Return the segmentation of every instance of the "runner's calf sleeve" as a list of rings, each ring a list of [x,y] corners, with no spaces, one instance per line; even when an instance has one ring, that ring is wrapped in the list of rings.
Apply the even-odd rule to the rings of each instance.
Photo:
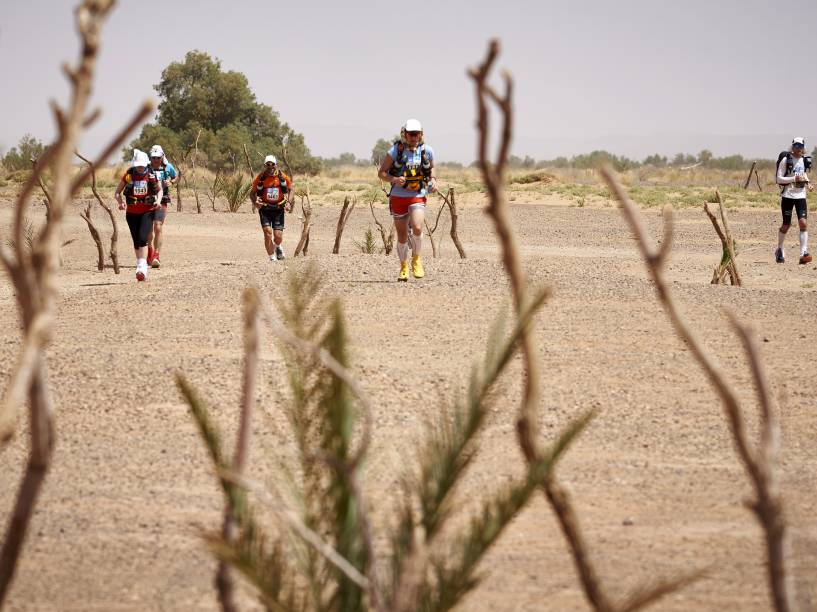
[[[785,241],[786,233],[779,231],[778,240],[778,248],[783,248]]]
[[[413,255],[418,256],[421,254],[422,246],[422,241],[423,237],[422,233],[418,234],[412,234],[413,251]]]
[[[801,251],[801,255],[805,254],[808,250],[807,241],[808,243],[808,232],[804,230],[800,232],[799,236]]]
[[[399,258],[401,262],[407,260],[408,256],[408,243],[402,243],[398,242],[396,248],[397,253]]]

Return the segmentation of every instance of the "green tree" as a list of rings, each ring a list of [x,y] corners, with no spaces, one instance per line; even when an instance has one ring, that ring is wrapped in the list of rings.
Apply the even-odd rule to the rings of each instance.
[[[698,161],[705,164],[713,159],[713,153],[709,150],[705,149],[700,151],[698,155]]]
[[[286,145],[288,158],[295,172],[316,173],[321,169],[320,160],[312,156],[302,136],[289,127],[270,106],[258,102],[243,73],[222,70],[221,62],[200,51],[189,51],[182,62],[173,62],[162,71],[161,79],[155,88],[161,99],[156,122],[144,126],[139,136],[124,151],[124,158],[129,160],[133,148],[147,149],[154,144],[161,144],[172,159],[180,159],[198,141],[197,147],[200,161],[215,169],[231,169],[243,156],[243,146],[247,145],[257,166],[265,154],[274,153],[280,157]]]
[[[23,170],[31,167],[31,159],[40,157],[47,147],[41,142],[29,134],[25,134],[20,140],[17,146],[10,149],[2,158],[3,166],[9,171]]]
[[[656,153],[645,158],[642,165],[650,165],[656,167],[665,167],[668,161],[667,158]]]
[[[371,162],[379,166],[382,161],[387,155],[389,150],[394,143],[399,140],[399,136],[394,136],[392,140],[382,139],[382,138],[377,141],[372,150],[371,158]]]

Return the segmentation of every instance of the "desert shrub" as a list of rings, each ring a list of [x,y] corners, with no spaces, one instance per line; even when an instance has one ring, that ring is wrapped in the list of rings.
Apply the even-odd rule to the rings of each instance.
[[[31,158],[37,159],[44,153],[47,147],[41,142],[29,134],[25,134],[20,140],[17,146],[9,150],[2,159],[3,166],[9,171],[17,171],[26,170],[31,167]]]
[[[521,184],[542,183],[547,184],[555,181],[555,177],[553,174],[540,170],[517,176],[511,177],[509,181],[512,184]]]
[[[370,424],[370,407],[349,376],[348,343],[340,300],[326,300],[321,294],[318,276],[313,269],[289,280],[290,300],[280,302],[279,310],[289,337],[282,349],[287,366],[290,391],[286,409],[297,451],[297,464],[276,490],[293,490],[301,514],[297,523],[284,521],[270,529],[259,522],[260,508],[251,502],[248,491],[231,478],[220,435],[210,417],[210,410],[182,376],[177,379],[220,477],[225,499],[234,508],[239,530],[234,540],[213,532],[206,536],[214,555],[234,568],[255,588],[267,610],[451,610],[480,583],[477,565],[546,477],[557,459],[588,421],[586,416],[569,427],[539,461],[531,462],[524,474],[472,501],[478,508],[469,521],[453,520],[460,511],[453,494],[478,451],[478,440],[493,403],[499,400],[494,385],[516,353],[521,334],[545,299],[542,292],[519,312],[518,322],[508,332],[501,317],[493,327],[483,361],[472,369],[467,392],[451,404],[430,411],[436,418],[429,425],[412,473],[393,476],[399,485],[392,504],[378,499],[380,507],[394,508],[385,550],[375,550],[375,542],[384,541],[372,535],[360,479],[369,437],[367,427],[361,435],[357,430],[361,419]],[[306,542],[305,532],[319,536],[323,543],[342,558],[347,568]],[[271,509],[280,517],[292,515],[278,495]]]
[[[377,244],[375,238],[372,228],[368,227],[365,232],[363,240],[359,242],[357,241],[354,242],[355,246],[359,249],[361,253],[368,254],[373,254],[378,252]]]
[[[252,185],[251,181],[247,181],[243,174],[239,173],[234,173],[223,178],[221,182],[221,193],[226,200],[229,212],[237,212],[248,199]]]
[[[28,253],[31,253],[38,233],[37,229],[32,221],[24,217],[22,221],[22,226],[23,250]],[[10,227],[6,233],[10,237],[6,239],[6,244],[10,250],[16,250],[16,243],[13,237],[12,238],[14,232],[13,227]]]

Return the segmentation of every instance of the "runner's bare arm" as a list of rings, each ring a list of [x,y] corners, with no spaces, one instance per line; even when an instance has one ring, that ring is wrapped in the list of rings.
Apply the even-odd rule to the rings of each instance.
[[[251,190],[250,188],[249,198],[254,208],[258,208],[257,197],[256,197],[258,181],[258,176],[253,180]]]
[[[405,177],[394,177],[389,174],[390,169],[393,164],[393,159],[388,153],[382,162],[378,172],[378,177],[385,182],[395,185],[399,185],[401,186],[405,184]]]
[[[124,210],[125,206],[121,195],[123,190],[125,186],[125,180],[121,179],[115,191],[115,196],[114,196],[120,210]]]

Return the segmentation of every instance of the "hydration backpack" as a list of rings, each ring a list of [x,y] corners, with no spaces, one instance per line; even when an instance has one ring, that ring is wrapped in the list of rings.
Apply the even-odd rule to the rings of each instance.
[[[131,177],[131,181],[127,183],[124,189],[124,194],[128,205],[139,203],[153,204],[159,189],[157,180],[155,174],[147,167],[143,173],[137,172],[136,167],[131,167],[128,171]]]
[[[425,145],[421,143],[418,147],[420,154],[420,162],[419,166],[415,164],[407,164],[405,144],[401,141],[395,142],[396,150],[396,157],[393,161],[389,173],[391,176],[407,178],[404,188],[411,191],[420,191],[429,182],[431,174],[431,162],[428,158]]]

